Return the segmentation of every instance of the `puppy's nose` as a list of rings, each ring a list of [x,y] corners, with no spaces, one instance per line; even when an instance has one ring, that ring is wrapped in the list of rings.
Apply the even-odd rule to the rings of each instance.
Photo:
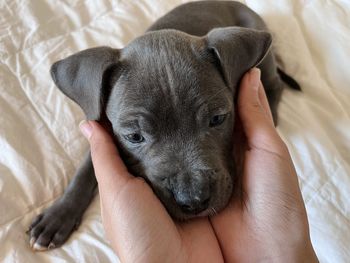
[[[208,208],[210,199],[210,197],[200,198],[191,198],[187,196],[181,195],[177,197],[179,198],[175,198],[177,203],[180,207],[182,211],[186,213],[197,214],[203,211]]]

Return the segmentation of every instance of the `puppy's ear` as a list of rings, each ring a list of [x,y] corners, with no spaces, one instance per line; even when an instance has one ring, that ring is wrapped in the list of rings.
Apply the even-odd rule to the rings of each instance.
[[[78,104],[80,105],[86,115],[87,119],[94,120],[98,120],[99,119],[108,95],[108,80],[111,69],[117,66],[119,57],[119,50],[106,47],[98,47],[82,51],[68,57],[53,64],[50,71],[53,79],[57,87],[66,95]]]
[[[227,27],[225,28],[217,28],[210,31],[205,38],[207,42],[207,47],[216,57],[221,68],[221,71],[228,86],[232,89],[237,85],[237,83],[241,78],[244,73],[261,62],[268,53],[272,42],[272,37],[268,32],[238,27]]]

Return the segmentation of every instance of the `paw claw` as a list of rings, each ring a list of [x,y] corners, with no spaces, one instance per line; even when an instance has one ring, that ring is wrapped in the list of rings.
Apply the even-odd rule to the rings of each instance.
[[[34,243],[33,247],[32,247],[34,251],[44,251],[48,249],[47,247],[42,246],[37,243]]]
[[[51,242],[48,247],[48,250],[53,249],[56,247],[54,243],[52,242]]]
[[[36,239],[35,237],[31,237],[30,242],[30,247],[34,248],[33,247],[34,243],[35,243]]]

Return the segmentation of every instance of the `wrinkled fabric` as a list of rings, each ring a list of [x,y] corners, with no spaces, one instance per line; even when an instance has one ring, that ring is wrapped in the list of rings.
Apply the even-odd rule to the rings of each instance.
[[[138,35],[142,34],[153,21],[175,6],[188,1],[184,0],[94,1],[67,0],[61,1],[21,1],[5,0],[0,3],[0,185],[0,262],[119,262],[106,240],[101,221],[99,202],[97,196],[86,212],[81,225],[63,247],[47,252],[33,252],[29,246],[28,237],[25,233],[33,217],[52,204],[63,192],[88,148],[87,143],[78,130],[78,124],[84,117],[80,108],[61,93],[54,85],[49,73],[50,64],[82,49],[103,45],[121,48]],[[348,262],[350,258],[350,78],[349,70],[350,66],[350,2],[346,0],[248,0],[244,2],[264,18],[274,36],[274,45],[281,67],[298,81],[304,92],[285,91],[279,110],[280,120],[278,130],[288,146],[296,167],[309,218],[312,242],[321,262]]]

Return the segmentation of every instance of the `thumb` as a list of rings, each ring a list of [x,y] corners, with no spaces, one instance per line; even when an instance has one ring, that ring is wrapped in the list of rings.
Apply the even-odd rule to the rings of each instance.
[[[113,192],[115,193],[120,191],[123,187],[132,177],[128,172],[126,167],[120,157],[114,142],[110,135],[104,129],[101,125],[94,121],[83,121],[78,125],[83,134],[88,140],[90,145],[91,151],[91,156],[94,168],[96,178],[98,182],[99,188],[103,188],[103,191],[109,193]]]
[[[260,70],[256,68],[252,68],[247,74],[245,74],[241,82],[238,98],[238,110],[239,114],[247,141],[250,148],[260,148],[269,149],[274,146],[278,146],[281,140],[274,126],[272,116],[264,89],[260,80]]]

